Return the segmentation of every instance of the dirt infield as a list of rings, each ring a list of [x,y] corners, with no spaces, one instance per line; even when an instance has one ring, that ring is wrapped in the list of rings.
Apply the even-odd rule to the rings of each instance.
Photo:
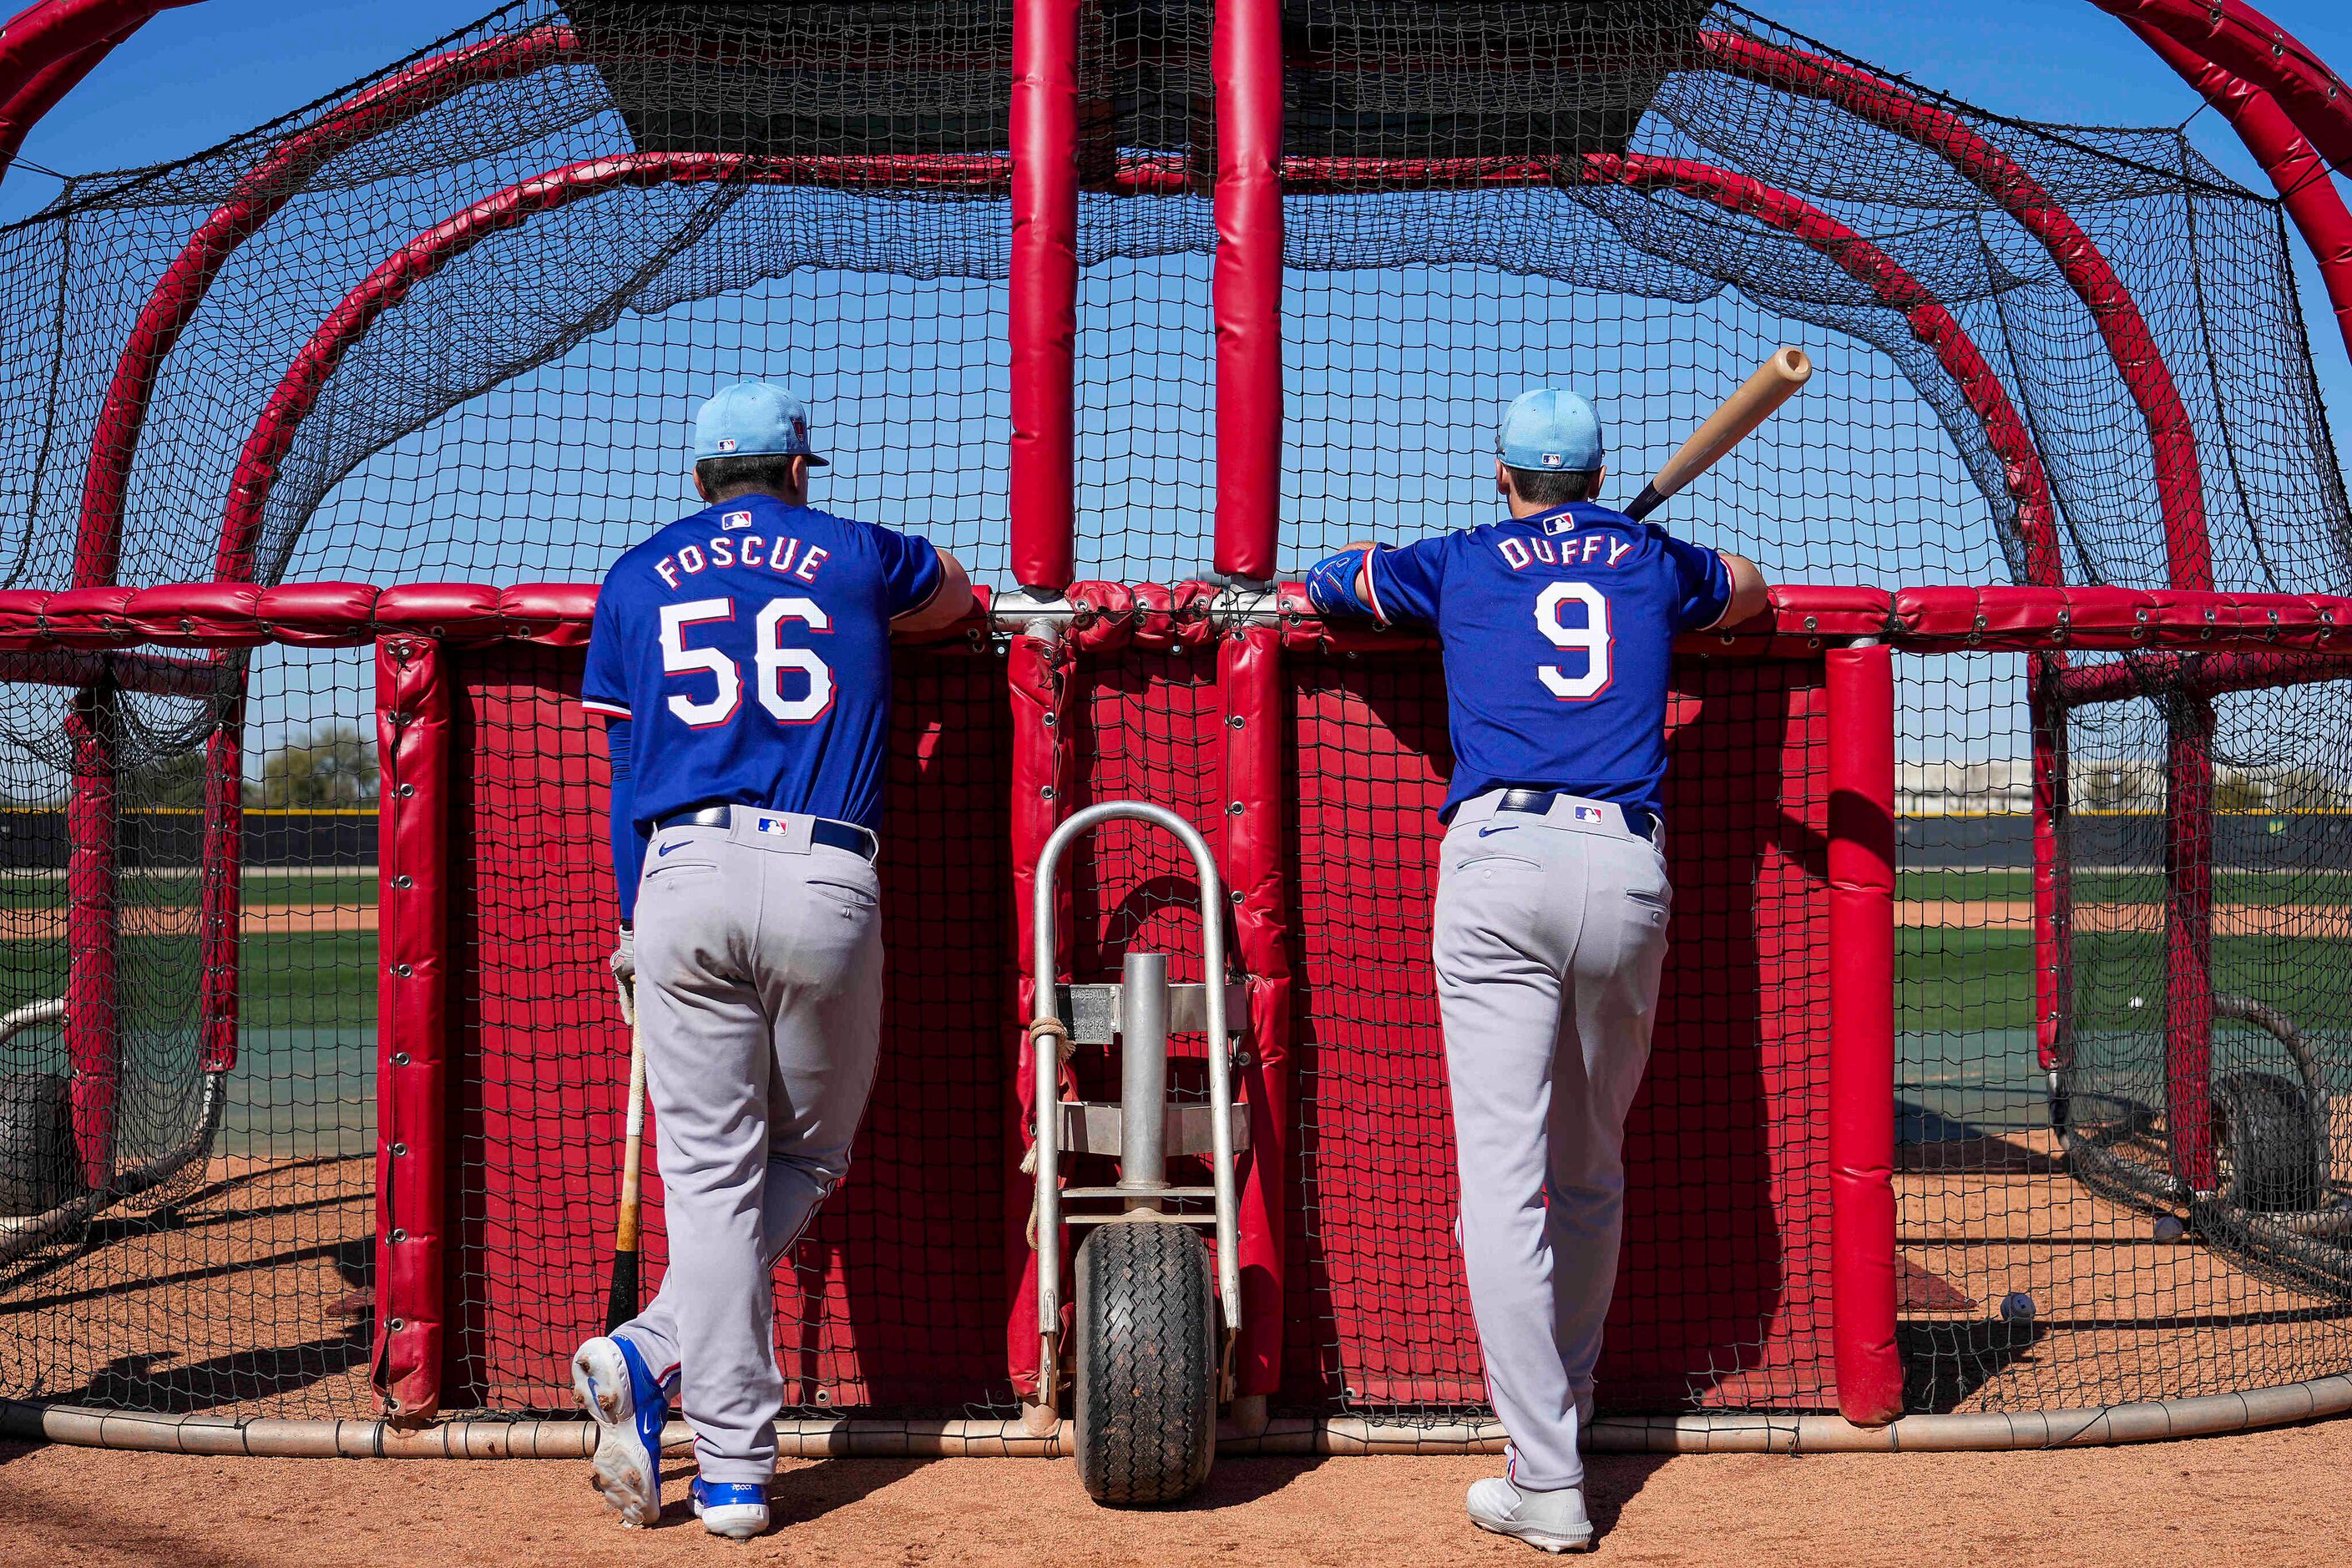
[[[2352,905],[2217,904],[2211,911],[2215,936],[2281,936],[2342,940],[2352,939]],[[2028,931],[2032,929],[2033,907],[2030,900],[1903,900],[1896,902],[1896,921],[1900,927]],[[2071,925],[2075,931],[2105,933],[2158,933],[2165,930],[2166,905],[2154,902],[2079,903],[2073,905]]]
[[[1533,1564],[1549,1560],[1465,1525],[1461,1492],[1495,1462],[1473,1458],[1227,1461],[1189,1507],[1157,1512],[1101,1510],[1086,1499],[1070,1464],[1021,1459],[792,1463],[772,1489],[781,1530],[743,1548],[709,1539],[681,1505],[686,1463],[668,1468],[670,1507],[655,1531],[624,1533],[590,1492],[582,1462],[480,1463],[223,1460],[0,1445],[0,1560],[100,1568],[169,1563],[177,1568],[408,1568],[493,1562],[504,1568],[676,1563],[920,1564],[1077,1568],[1118,1564]],[[1597,1458],[1591,1468],[1601,1563],[1727,1565],[1795,1562],[1918,1568],[2007,1561],[2041,1567],[2221,1561],[2293,1568],[2352,1562],[2342,1530],[2341,1478],[2352,1469],[2352,1421],[2136,1448],[1984,1455]]]

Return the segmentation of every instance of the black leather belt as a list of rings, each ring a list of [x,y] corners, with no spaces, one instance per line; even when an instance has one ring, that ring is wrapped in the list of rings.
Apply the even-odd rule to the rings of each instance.
[[[818,817],[813,819],[811,842],[856,854],[870,862],[876,858],[879,842],[871,831],[858,825]],[[655,821],[654,831],[688,826],[727,826],[731,821],[732,805],[714,805],[680,812]]]
[[[1543,815],[1548,814],[1556,803],[1563,799],[1582,800],[1589,797],[1577,796],[1567,791],[1540,791],[1526,789],[1513,789],[1505,792],[1496,805],[1496,810]],[[1621,808],[1621,814],[1629,830],[1643,839],[1654,839],[1657,819],[1654,814],[1643,807]]]

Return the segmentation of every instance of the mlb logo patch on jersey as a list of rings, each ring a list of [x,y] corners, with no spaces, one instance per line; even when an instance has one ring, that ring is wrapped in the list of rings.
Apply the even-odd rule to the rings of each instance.
[[[724,531],[739,531],[751,526],[754,521],[752,513],[748,510],[737,510],[723,514],[720,520],[720,525]]]
[[[1572,807],[1573,820],[1581,823],[1601,824],[1606,822],[1607,815],[1603,808],[1595,805],[1579,805]]]

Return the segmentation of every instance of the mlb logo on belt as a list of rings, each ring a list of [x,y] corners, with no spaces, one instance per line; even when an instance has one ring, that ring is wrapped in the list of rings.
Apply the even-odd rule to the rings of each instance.
[[[790,825],[784,818],[770,816],[761,816],[756,823],[756,831],[761,834],[781,835],[789,834]]]
[[[1599,806],[1579,805],[1572,808],[1573,819],[1579,822],[1603,823],[1606,819],[1606,812]]]

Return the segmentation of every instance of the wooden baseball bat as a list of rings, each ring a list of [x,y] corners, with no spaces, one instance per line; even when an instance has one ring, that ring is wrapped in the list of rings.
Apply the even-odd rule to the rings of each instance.
[[[1812,366],[1803,350],[1783,346],[1754,373],[1689,437],[1623,511],[1638,521],[1713,465],[1766,420],[1811,377]]]
[[[620,1201],[604,1327],[608,1335],[637,1314],[640,1295],[639,1248],[641,1208],[641,1182],[646,1070],[644,1045],[635,1008],[625,992],[623,1000],[631,1032],[630,1074]]]

